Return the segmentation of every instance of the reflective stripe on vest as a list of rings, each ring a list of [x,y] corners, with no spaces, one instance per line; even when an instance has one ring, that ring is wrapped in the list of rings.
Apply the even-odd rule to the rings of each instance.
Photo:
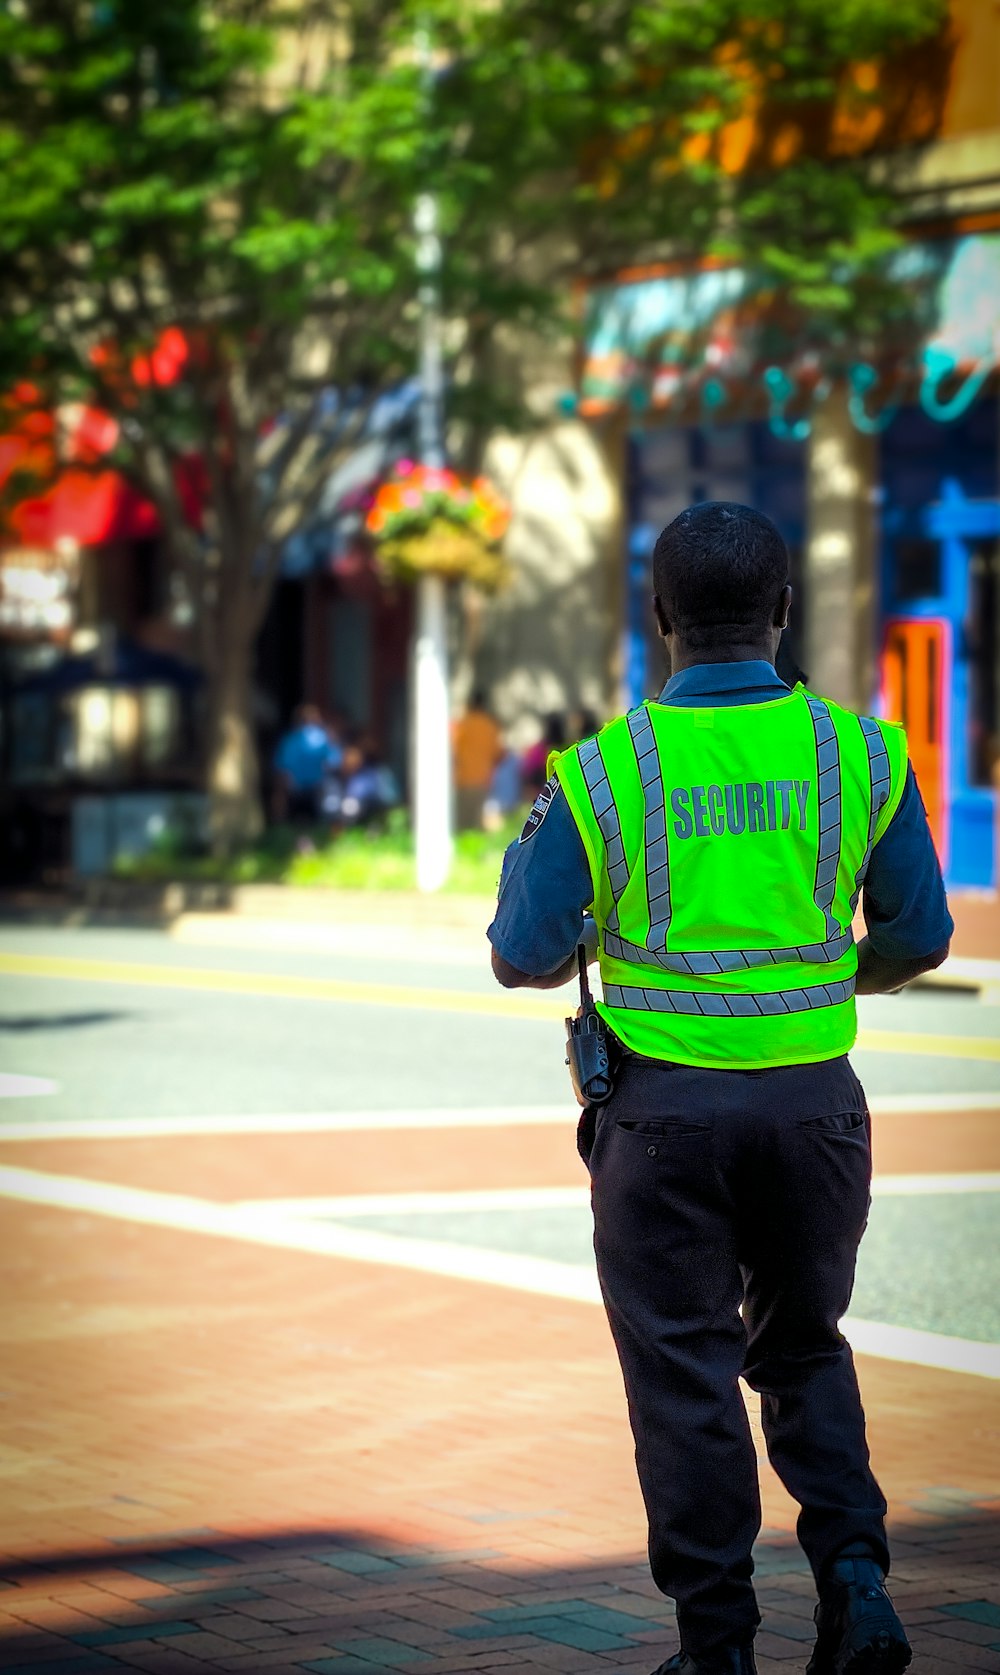
[[[665,950],[671,915],[671,903],[665,813],[665,793],[659,758],[648,709],[641,707],[627,714],[627,723],[635,752],[644,796],[644,833],[645,861],[650,927],[645,946],[648,950],[661,953]]]
[[[623,858],[616,875],[609,862],[608,873],[615,905],[607,924],[604,945],[609,958],[649,966],[683,976],[729,973],[785,962],[834,963],[852,946],[852,932],[842,930],[830,911],[834,899],[840,855],[842,811],[839,745],[829,709],[823,699],[808,699],[816,740],[818,769],[819,837],[814,902],[824,917],[827,936],[823,942],[757,950],[718,950],[694,954],[668,953],[666,946],[671,917],[671,903],[663,779],[649,712],[644,705],[626,716],[644,794],[644,841],[650,927],[644,946],[620,937],[617,905],[629,877]],[[868,850],[856,884],[859,893],[872,847],[876,818],[889,792],[888,758],[877,723],[863,721],[873,788]],[[594,785],[600,786],[601,804],[610,788],[599,747],[594,739],[590,773],[581,746],[580,759],[594,811],[607,843],[606,819],[621,846],[621,830],[614,804],[604,814],[594,794]],[[873,754],[877,745],[881,755],[879,786],[884,773],[884,790],[876,807],[875,798],[876,768]],[[600,768],[592,766],[595,755]]]
[[[652,1012],[721,1017],[747,1017],[776,1016],[810,1011],[843,1004],[853,996],[856,982],[853,978],[832,983],[766,993],[734,994],[716,994],[626,986],[610,983],[604,984],[604,1003],[610,1007]]]
[[[809,697],[808,707],[812,717],[817,749],[819,813],[819,837],[814,895],[815,904],[824,915],[828,940],[840,935],[840,927],[830,911],[835,895],[840,856],[842,812],[840,756],[838,739],[828,705],[821,699]]]
[[[877,722],[870,717],[858,717],[868,753],[871,805],[866,851],[855,878],[855,885],[851,900],[852,911],[856,908],[867,871],[874,843],[874,837],[878,818],[890,795],[891,789],[891,774],[888,754],[882,732]]]
[[[597,739],[593,738],[578,746],[578,756],[593,810],[604,840],[606,849],[606,864],[614,901],[614,906],[607,924],[617,932],[618,926],[617,904],[628,881],[628,868],[626,863],[618,813]]]

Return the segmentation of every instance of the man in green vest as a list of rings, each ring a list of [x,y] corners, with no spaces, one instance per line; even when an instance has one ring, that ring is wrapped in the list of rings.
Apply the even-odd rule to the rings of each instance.
[[[581,1149],[591,1173],[598,1273],[624,1376],[656,1584],[676,1601],[681,1648],[654,1675],[754,1675],[753,1641],[758,1622],[750,1555],[761,1517],[755,1455],[738,1379],[758,1390],[770,1463],[801,1508],[797,1531],[818,1583],[817,1636],[808,1675],[895,1675],[911,1662],[907,1638],[887,1592],[886,1504],[871,1470],[852,1352],[840,1332],[870,1200],[870,1124],[864,1093],[846,1057],[856,1038],[855,994],[889,992],[945,959],[952,930],[941,875],[901,729],[848,711],[778,677],[773,664],[791,604],[786,546],[771,521],[746,506],[707,502],[685,512],[660,534],[654,552],[654,609],[672,672],[661,694],[550,761],[550,777],[506,861],[491,939],[494,972],[504,986],[556,987],[575,976],[580,941],[599,962],[615,1092],[581,1119]],[[856,946],[851,925],[860,898],[869,934]]]

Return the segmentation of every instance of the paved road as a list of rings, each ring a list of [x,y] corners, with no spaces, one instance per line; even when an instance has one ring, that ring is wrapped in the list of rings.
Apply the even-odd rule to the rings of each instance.
[[[558,1023],[571,991],[545,997],[502,994],[472,947],[448,962],[365,956],[363,932],[351,953],[272,947],[262,930],[260,946],[206,947],[147,930],[3,928],[0,934],[0,1026],[4,1064],[9,1070],[57,1080],[58,1087],[37,1115],[113,1119],[159,1114],[323,1111],[564,1102],[567,1093]],[[854,1061],[870,1095],[972,1094],[1000,1096],[1000,1010],[949,990],[862,1001],[862,1042]],[[3,1103],[0,1121],[30,1118],[37,1107],[14,1099]],[[896,1036],[893,1052],[867,1050],[864,1041]],[[957,1053],[936,1047],[941,1038],[961,1038]],[[350,1004],[351,989],[365,991],[364,1004]]]
[[[50,1092],[0,1101],[0,1132],[37,1123],[118,1125],[123,1138],[147,1119],[271,1119],[280,1133],[283,1118],[359,1113],[410,1114],[507,1108],[514,1122],[526,1107],[550,1108],[553,1122],[569,1117],[558,1021],[564,996],[507,996],[496,988],[474,940],[423,960],[411,937],[395,959],[360,928],[331,947],[278,945],[268,927],[249,928],[242,946],[190,940],[147,930],[8,928],[0,941],[0,1042],[7,1071],[51,1084]],[[1000,1010],[961,995],[923,992],[862,1002],[862,1042],[855,1061],[876,1107],[876,1121],[893,1132],[887,1180],[875,1199],[853,1312],[866,1321],[1000,1345],[1000,1260],[993,1232],[1000,1164],[992,1136],[1000,1131]],[[532,1201],[530,1168],[502,1202],[463,1204],[447,1197],[430,1208],[402,1197],[349,1218],[354,1231],[502,1253],[590,1270],[589,1221],[582,1181],[577,1202]],[[295,1215],[340,1227],[338,1207],[300,1201],[337,1192],[336,1170],[299,1199]],[[978,1128],[973,1146],[948,1143],[965,1101]],[[577,1176],[567,1133],[567,1191]],[[280,1175],[266,1195],[281,1198]]]
[[[504,995],[493,985],[478,943],[430,946],[408,931],[393,954],[382,932],[299,933],[222,921],[199,932],[5,927],[0,932],[0,1193],[6,1201],[0,1313],[7,1350],[0,1562],[0,1663],[79,1670],[309,1669],[356,1675],[382,1670],[554,1669],[647,1668],[670,1648],[663,1607],[646,1579],[619,1379],[596,1300],[585,1195],[561,1059],[563,996]],[[912,1591],[928,1673],[1000,1669],[1000,1615],[987,1581],[1000,1479],[994,1381],[1000,1374],[1000,1274],[995,1227],[1000,1181],[1000,1011],[964,997],[924,993],[863,1003],[858,1063],[876,1120],[876,1193],[848,1330],[859,1352],[877,1463],[895,1508],[901,1591]],[[789,1542],[794,1510],[764,1469],[763,1595],[771,1626],[761,1645],[761,1671],[787,1670],[809,1638],[809,1586]],[[388,1607],[364,1590],[387,1584]]]

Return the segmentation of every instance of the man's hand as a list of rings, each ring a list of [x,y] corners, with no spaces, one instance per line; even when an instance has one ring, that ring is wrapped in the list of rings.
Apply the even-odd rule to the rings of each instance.
[[[950,941],[926,957],[916,960],[894,960],[881,957],[871,946],[869,937],[865,937],[858,946],[858,966],[856,989],[857,994],[879,994],[895,992],[917,977],[940,966],[948,956]]]

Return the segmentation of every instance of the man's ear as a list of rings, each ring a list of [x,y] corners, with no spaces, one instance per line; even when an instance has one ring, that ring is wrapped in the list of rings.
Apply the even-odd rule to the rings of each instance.
[[[783,630],[787,628],[791,604],[793,595],[791,586],[787,584],[783,588],[778,599],[773,620],[773,627]]]
[[[665,611],[659,595],[654,594],[652,602],[653,611],[660,636],[665,639],[673,633],[672,625]]]

